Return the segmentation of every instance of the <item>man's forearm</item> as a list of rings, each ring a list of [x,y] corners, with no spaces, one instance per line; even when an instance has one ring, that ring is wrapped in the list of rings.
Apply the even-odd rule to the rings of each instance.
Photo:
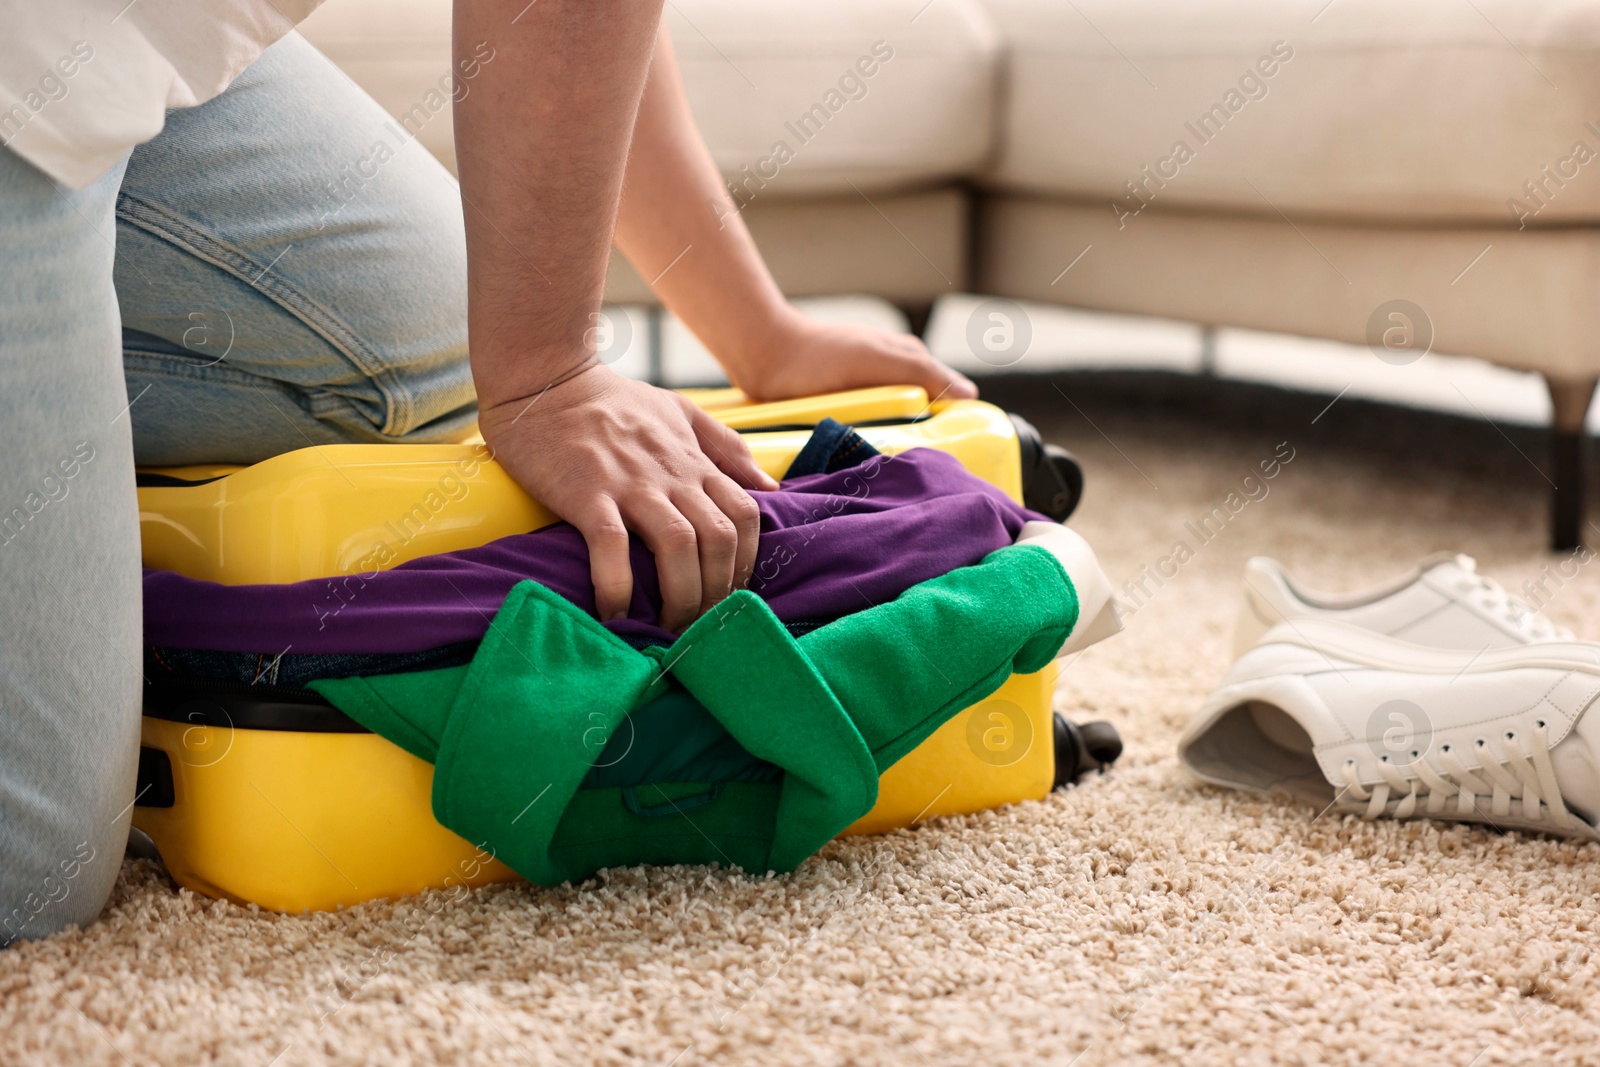
[[[583,340],[591,312],[599,308],[629,147],[660,19],[661,0],[456,0],[453,37],[459,62],[479,41],[491,43],[497,54],[455,106],[455,133],[468,244],[470,350],[481,405],[484,409],[533,395],[579,369],[589,356]]]
[[[754,358],[774,320],[787,306],[728,195],[688,106],[668,36],[662,28],[640,108],[626,174],[616,236],[618,246],[664,302],[723,361]]]

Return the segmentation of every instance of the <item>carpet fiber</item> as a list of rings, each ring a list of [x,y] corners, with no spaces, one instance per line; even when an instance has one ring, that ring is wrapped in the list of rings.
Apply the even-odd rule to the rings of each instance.
[[[1241,565],[1251,553],[1276,554],[1313,585],[1336,591],[1387,577],[1439,547],[1467,550],[1514,591],[1561,560],[1542,551],[1547,504],[1537,441],[1487,426],[1343,403],[1317,418],[1327,399],[1186,385],[1163,402],[1083,376],[998,394],[1084,458],[1090,493],[1075,525],[1096,545],[1117,585],[1162,566],[1172,576],[1134,596],[1126,633],[1074,660],[1064,673],[1057,706],[1079,719],[1105,717],[1121,728],[1129,749],[1113,772],[1046,800],[879,837],[835,842],[789,877],[758,878],[707,868],[613,870],[577,887],[489,887],[457,902],[432,895],[288,918],[176,891],[153,862],[128,860],[108,911],[92,928],[0,952],[0,1062],[112,1064],[620,1063],[903,1064],[1430,1064],[1593,1063],[1600,1059],[1600,957],[1595,956],[1600,848],[1431,823],[1369,823],[1199,786],[1184,777],[1172,753],[1177,732],[1224,669]],[[1600,638],[1600,566],[1554,590],[1548,612],[1583,635]],[[1197,524],[1286,440],[1295,457],[1207,541]]]

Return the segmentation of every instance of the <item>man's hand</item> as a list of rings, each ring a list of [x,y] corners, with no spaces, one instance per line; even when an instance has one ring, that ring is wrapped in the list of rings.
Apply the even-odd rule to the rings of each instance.
[[[733,382],[754,399],[771,400],[883,385],[905,384],[921,386],[931,398],[961,399],[977,397],[978,389],[969,379],[935,359],[917,337],[859,325],[821,323],[786,307],[777,324],[753,352],[727,360]]]
[[[594,365],[535,397],[500,403],[480,413],[480,427],[498,462],[542,504],[580,530],[588,546],[598,615],[605,621],[627,614],[633,583],[628,552],[628,531],[635,532],[655,554],[663,600],[661,626],[678,633],[716,602],[747,582],[756,560],[759,511],[744,488],[773,490],[777,484],[760,470],[739,435],[676,394],[621,377],[602,365]]]

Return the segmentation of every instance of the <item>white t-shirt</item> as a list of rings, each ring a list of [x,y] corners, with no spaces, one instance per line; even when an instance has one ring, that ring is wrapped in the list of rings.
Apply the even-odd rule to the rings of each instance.
[[[115,166],[132,147],[155,136],[163,127],[166,108],[195,106],[217,95],[269,46],[306,17],[322,0],[0,0],[0,142],[60,182],[73,188],[84,188]]]

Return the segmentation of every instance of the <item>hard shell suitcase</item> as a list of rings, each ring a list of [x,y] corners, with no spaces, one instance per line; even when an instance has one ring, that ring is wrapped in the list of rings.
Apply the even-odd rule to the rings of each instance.
[[[195,891],[285,911],[329,908],[441,886],[481,884],[517,876],[436,822],[429,804],[433,767],[360,726],[309,691],[216,683],[156,682],[146,688],[135,826],[150,836],[174,879]],[[144,565],[229,584],[329,580],[325,612],[339,610],[342,579],[426,555],[466,548],[556,521],[512,483],[481,442],[456,445],[344,445],[306,448],[245,467],[192,467],[141,472],[139,494]],[[742,434],[765,471],[780,477],[823,416],[851,424],[879,451],[891,454],[915,447],[936,447],[1018,500],[1061,519],[1077,505],[1082,475],[1067,453],[1042,443],[1028,424],[978,400],[929,403],[920,388],[888,387],[771,404],[752,404],[734,390],[694,390],[693,400]],[[1052,720],[1053,665],[1032,675],[1014,675],[996,693],[956,716],[881,776],[877,805],[846,832],[867,834],[1046,795],[1053,786],[1116,757],[1112,740]]]

